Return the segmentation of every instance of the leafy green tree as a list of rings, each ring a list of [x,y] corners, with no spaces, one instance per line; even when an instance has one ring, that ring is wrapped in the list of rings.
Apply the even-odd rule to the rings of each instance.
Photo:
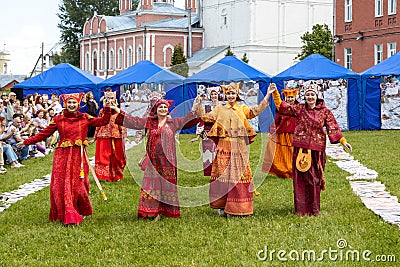
[[[60,22],[58,25],[61,31],[61,40],[64,44],[62,52],[56,59],[61,61],[59,62],[66,62],[79,67],[80,59],[80,49],[79,38],[82,37],[84,25],[87,19],[91,17],[96,13],[100,15],[115,15],[119,14],[119,0],[62,0],[59,6],[60,13],[56,14],[60,18]],[[138,0],[133,2],[133,9],[137,8]]]
[[[171,66],[170,70],[173,72],[185,77],[188,77],[189,66],[188,66],[186,57],[185,57],[183,53],[183,49],[180,43],[179,43],[174,47],[174,51],[171,60]]]
[[[230,47],[229,47],[225,55],[226,56],[235,56],[235,54],[231,51]]]
[[[330,59],[332,58],[333,37],[331,31],[328,26],[329,25],[324,24],[324,25],[317,24],[312,27],[312,33],[306,32],[301,38],[303,45],[301,49],[301,52],[297,55],[296,59],[301,60],[312,54],[318,53]]]
[[[245,52],[241,60],[246,63],[249,63],[249,58],[248,60],[247,55]]]

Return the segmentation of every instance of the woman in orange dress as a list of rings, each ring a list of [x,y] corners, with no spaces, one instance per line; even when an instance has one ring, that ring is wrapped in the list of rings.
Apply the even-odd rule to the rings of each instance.
[[[87,135],[89,125],[96,127],[108,124],[111,116],[111,107],[119,113],[119,108],[106,103],[103,117],[95,118],[87,114],[78,111],[83,93],[63,94],[62,97],[65,108],[61,114],[55,116],[48,126],[39,133],[19,143],[19,147],[27,146],[44,140],[58,130],[60,137],[55,150],[54,155],[50,187],[50,210],[49,221],[59,221],[67,225],[81,223],[84,217],[92,214],[92,207],[89,198],[89,182],[88,175],[89,165],[86,149],[88,144]]]
[[[95,166],[95,171],[99,180],[103,180],[113,182],[121,180],[123,178],[123,174],[126,163],[126,159],[125,146],[124,142],[127,137],[127,131],[125,127],[116,124],[115,120],[118,114],[117,112],[111,116],[110,122],[106,125],[96,128],[94,136],[94,140],[96,141]],[[105,92],[105,98],[116,105],[116,92]],[[100,109],[99,116],[104,115],[104,109]]]
[[[210,187],[209,191],[210,207],[214,209],[218,209],[218,213],[222,216],[231,215],[249,215],[253,214],[253,184],[252,173],[250,167],[247,145],[253,142],[256,135],[255,131],[250,124],[248,120],[258,116],[269,104],[268,100],[270,93],[267,94],[260,104],[250,108],[246,105],[239,105],[239,87],[240,83],[232,83],[226,86],[222,85],[223,92],[227,101],[226,105],[218,105],[210,113],[205,113],[200,97],[196,98],[195,103],[198,113],[204,122],[212,122],[213,124],[207,136],[217,144],[216,155],[212,165],[212,170],[210,180]]]
[[[293,139],[293,134],[295,127],[296,118],[282,114],[278,111],[275,118],[273,127],[271,127],[270,136],[266,148],[262,167],[262,171],[281,178],[292,178],[292,169],[293,147],[292,143]],[[293,89],[283,89],[282,92],[284,94],[286,103],[290,105],[297,103],[296,96],[298,92],[297,88]],[[279,107],[282,101],[277,90],[272,93],[274,101],[276,107]]]

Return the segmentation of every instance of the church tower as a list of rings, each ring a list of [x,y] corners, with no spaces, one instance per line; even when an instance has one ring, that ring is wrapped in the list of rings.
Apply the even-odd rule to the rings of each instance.
[[[10,59],[9,60],[10,53],[5,49],[5,45],[4,43],[4,47],[2,51],[0,51],[0,74],[8,74],[8,66]]]

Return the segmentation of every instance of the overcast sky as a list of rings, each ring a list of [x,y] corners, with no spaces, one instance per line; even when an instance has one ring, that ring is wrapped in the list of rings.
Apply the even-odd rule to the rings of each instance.
[[[8,69],[8,73],[19,75],[28,75],[32,70],[37,60],[41,53],[41,44],[44,43],[44,53],[49,52],[54,45],[60,40],[60,31],[57,26],[59,19],[56,14],[59,12],[59,0],[0,0],[0,52],[5,48],[10,54],[10,61]],[[178,0],[176,6],[183,6],[183,0]]]

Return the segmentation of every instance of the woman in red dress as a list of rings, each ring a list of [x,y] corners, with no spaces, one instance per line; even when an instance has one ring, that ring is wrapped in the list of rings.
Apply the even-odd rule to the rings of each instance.
[[[294,132],[293,141],[294,150],[293,157],[293,177],[295,213],[298,215],[318,215],[320,211],[320,191],[325,189],[324,184],[324,171],[326,160],[326,134],[331,143],[340,143],[351,151],[352,147],[343,136],[337,122],[332,113],[325,105],[324,101],[318,98],[319,86],[315,84],[312,84],[305,89],[305,103],[289,105],[283,101],[278,109],[280,113],[291,116],[296,118],[296,124]],[[310,159],[304,161],[300,164],[296,164],[297,157],[301,152],[301,155],[310,153]],[[276,89],[275,83],[271,85],[267,92],[273,93]],[[299,157],[302,159],[306,159],[306,155]],[[310,164],[306,164],[308,160]]]
[[[65,225],[74,224],[78,224],[82,221],[84,217],[92,214],[92,207],[89,199],[88,160],[85,147],[88,145],[87,134],[89,125],[96,127],[105,125],[109,122],[111,114],[110,106],[118,112],[118,108],[107,103],[103,117],[95,118],[85,113],[78,112],[83,93],[63,94],[62,97],[65,108],[61,114],[54,117],[54,118],[46,128],[36,135],[18,144],[21,148],[44,140],[58,130],[60,138],[55,150],[50,187],[50,210],[49,221],[62,221]]]
[[[121,111],[115,122],[128,128],[137,129],[147,129],[147,134],[146,155],[149,160],[144,160],[145,164],[144,169],[144,175],[140,192],[140,201],[138,209],[138,218],[154,218],[154,220],[159,220],[161,215],[173,218],[180,218],[180,211],[177,186],[177,170],[176,147],[175,134],[180,129],[193,127],[197,122],[194,112],[190,112],[185,118],[170,118],[168,110],[171,104],[168,100],[161,99],[156,101],[150,113],[149,117],[143,118],[132,116]]]
[[[116,124],[115,120],[118,114],[117,112],[111,116],[110,122],[106,125],[96,128],[94,136],[94,140],[96,141],[95,166],[95,171],[99,180],[103,180],[113,182],[121,180],[123,178],[123,174],[126,163],[126,157],[124,140],[127,138],[127,132],[125,127]],[[105,92],[105,98],[116,105],[116,92]],[[104,115],[104,109],[100,109],[99,116]]]

